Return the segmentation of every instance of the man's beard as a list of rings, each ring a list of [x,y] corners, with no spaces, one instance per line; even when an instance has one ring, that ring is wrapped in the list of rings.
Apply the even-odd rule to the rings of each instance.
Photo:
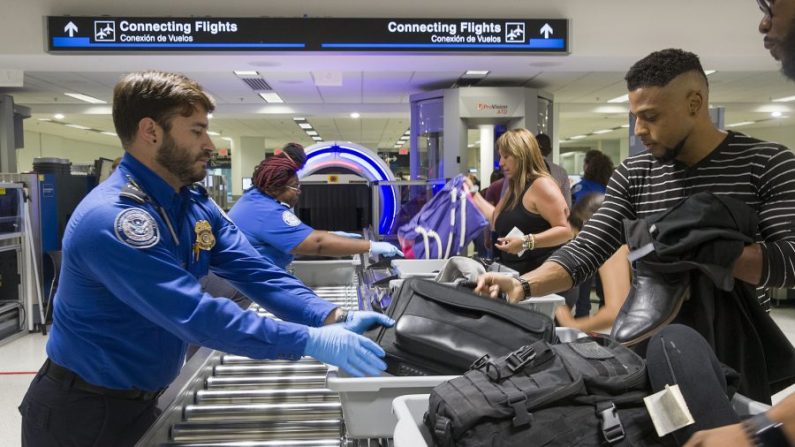
[[[189,150],[183,147],[178,146],[169,133],[166,133],[162,145],[157,152],[155,160],[169,172],[178,178],[183,185],[188,185],[200,181],[206,177],[206,169],[202,169],[198,171],[194,171],[194,167],[196,162],[199,157],[205,156],[204,152],[197,157],[192,157]]]
[[[672,148],[665,148],[665,151],[663,155],[659,157],[655,156],[654,158],[661,163],[667,163],[673,161],[682,151],[687,138],[688,137],[684,137],[678,144]]]
[[[790,23],[788,31],[780,43],[781,51],[780,57],[782,64],[782,71],[790,80],[795,80],[795,19]]]

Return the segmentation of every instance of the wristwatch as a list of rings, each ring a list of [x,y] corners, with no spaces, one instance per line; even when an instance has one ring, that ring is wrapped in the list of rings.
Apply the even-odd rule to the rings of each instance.
[[[523,293],[526,298],[531,296],[531,286],[529,282],[525,279],[519,276],[518,280],[522,287]]]
[[[766,413],[761,413],[743,421],[742,425],[747,434],[755,446],[770,447],[789,447],[791,446],[782,429],[782,423],[770,420]]]

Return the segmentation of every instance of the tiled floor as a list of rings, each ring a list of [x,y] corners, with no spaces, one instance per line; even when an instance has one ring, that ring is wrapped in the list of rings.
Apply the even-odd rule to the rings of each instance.
[[[20,445],[20,417],[17,408],[35,372],[41,365],[46,358],[45,345],[47,337],[40,334],[30,334],[0,347],[0,447],[14,447]],[[773,317],[791,341],[795,344],[795,307],[775,308],[772,313]],[[774,403],[791,393],[795,392],[795,384],[787,389],[773,396]]]

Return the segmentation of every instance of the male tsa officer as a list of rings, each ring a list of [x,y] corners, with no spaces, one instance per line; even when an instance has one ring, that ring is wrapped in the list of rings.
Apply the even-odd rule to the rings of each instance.
[[[48,359],[34,379],[20,407],[23,446],[132,446],[157,416],[156,397],[176,377],[184,361],[187,342],[258,359],[297,359],[306,354],[339,367],[354,375],[378,375],[385,367],[382,348],[358,334],[374,324],[394,324],[389,318],[369,312],[347,313],[320,299],[298,281],[262,258],[200,186],[192,185],[203,178],[213,145],[208,135],[208,114],[215,108],[212,100],[196,82],[175,73],[148,72],[128,74],[114,89],[113,120],[126,154],[117,170],[78,205],[68,224],[63,242],[63,264],[55,302],[53,327],[47,345]],[[285,321],[274,321],[243,310],[227,298],[218,298],[202,293],[198,280],[211,269]]]

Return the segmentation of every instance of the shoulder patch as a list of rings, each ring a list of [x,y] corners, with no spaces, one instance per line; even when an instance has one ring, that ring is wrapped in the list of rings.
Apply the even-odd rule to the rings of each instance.
[[[140,208],[129,208],[122,211],[116,216],[114,224],[114,230],[118,239],[128,245],[137,248],[149,248],[155,245],[159,242],[159,229],[156,221],[148,212]]]
[[[282,214],[282,219],[284,223],[290,226],[297,226],[301,224],[301,222],[299,218],[289,210],[284,210]]]

